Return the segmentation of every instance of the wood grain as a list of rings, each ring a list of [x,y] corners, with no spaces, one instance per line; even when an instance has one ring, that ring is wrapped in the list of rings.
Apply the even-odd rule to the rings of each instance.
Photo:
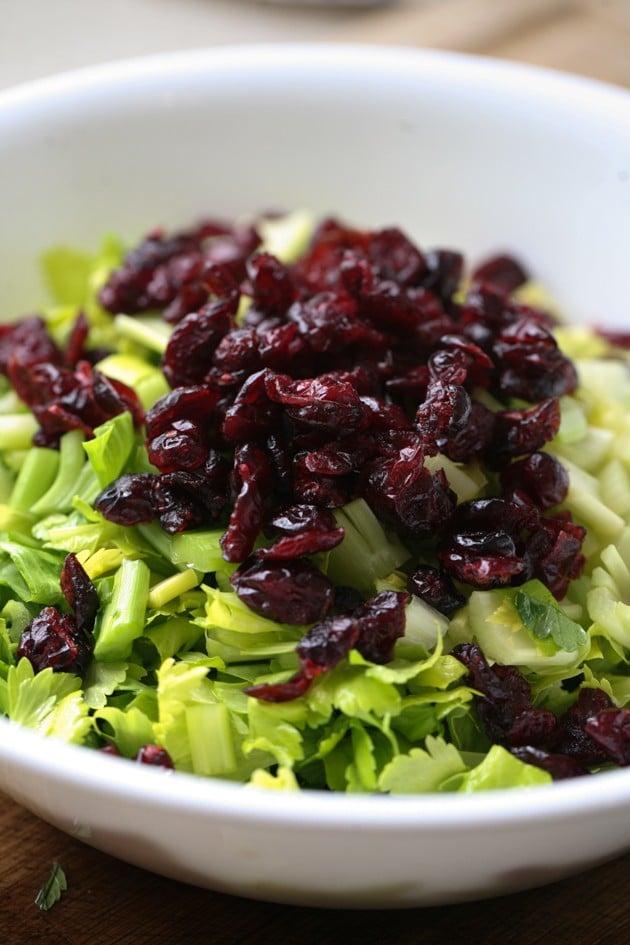
[[[332,38],[359,42],[407,45],[460,51],[519,61],[574,73],[630,87],[630,0],[476,0],[428,0],[417,4],[412,1],[377,10],[355,22],[337,27]]]
[[[3,838],[3,854],[0,864],[0,942],[4,945],[194,945],[354,945],[420,945],[601,945],[625,945],[630,939],[630,912],[625,894],[630,874],[630,856],[616,860],[582,875],[541,889],[498,899],[455,906],[397,911],[317,910],[249,901],[176,883],[112,859],[55,830],[0,794],[0,828]],[[33,902],[54,861],[58,861],[68,876],[68,890],[50,911],[42,913]]]

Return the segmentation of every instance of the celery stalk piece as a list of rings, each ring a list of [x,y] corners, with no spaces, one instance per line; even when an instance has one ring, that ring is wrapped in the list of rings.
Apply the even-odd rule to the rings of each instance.
[[[186,708],[186,723],[194,773],[210,776],[227,776],[236,769],[236,756],[228,706],[221,702],[192,705]]]
[[[0,416],[0,443],[4,451],[21,450],[26,450],[31,447],[33,437],[38,429],[38,422],[30,412],[23,412]]]
[[[297,210],[276,219],[263,219],[256,224],[262,239],[264,249],[286,264],[294,263],[306,250],[313,233],[315,221],[312,214],[304,210]]]
[[[29,513],[34,505],[48,491],[56,477],[59,466],[59,451],[42,447],[33,447],[28,453],[18,475],[9,499],[9,504],[14,510]]]
[[[14,488],[15,482],[15,476],[4,464],[0,457],[0,502],[7,503]]]
[[[353,586],[366,591],[373,590],[376,580],[388,576],[409,558],[410,554],[396,536],[386,534],[380,523],[366,502],[359,497],[334,513],[338,524],[345,529],[344,540],[330,552],[328,563],[328,576],[337,584]]]
[[[121,474],[135,444],[135,437],[132,418],[130,413],[126,411],[109,420],[94,430],[94,438],[83,443],[83,448],[97,477],[101,487],[105,487]]]
[[[173,328],[159,316],[139,316],[133,317],[123,314],[115,316],[114,323],[117,333],[120,337],[130,340],[147,349],[161,355],[165,352]]]
[[[223,533],[222,529],[214,530],[194,530],[175,534],[170,540],[170,557],[175,566],[191,568],[205,573],[214,572],[226,567],[219,542]]]
[[[157,399],[167,393],[170,389],[160,368],[133,354],[124,354],[116,353],[108,356],[98,363],[97,367],[108,377],[121,382],[136,391],[144,409],[149,409]]]
[[[72,506],[72,499],[77,492],[77,483],[86,461],[83,445],[84,435],[80,430],[73,430],[63,435],[60,440],[59,457],[59,465],[56,476],[51,486],[37,502],[33,504],[31,510],[38,518],[56,512],[68,512]]]
[[[130,654],[134,640],[144,634],[145,618],[149,592],[150,572],[145,562],[141,560],[124,559],[115,576],[111,599],[104,609],[96,634],[94,657],[98,660],[108,661],[124,659]]]
[[[192,569],[186,569],[159,582],[151,587],[148,597],[148,606],[149,608],[158,610],[171,601],[195,587],[200,583],[201,578],[199,574]]]

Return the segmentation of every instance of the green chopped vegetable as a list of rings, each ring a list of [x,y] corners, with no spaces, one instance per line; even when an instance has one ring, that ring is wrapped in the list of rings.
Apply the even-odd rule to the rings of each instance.
[[[392,636],[384,663],[355,641],[324,669],[312,658],[322,621],[301,624],[279,621],[267,609],[248,605],[232,584],[238,564],[226,554],[223,541],[234,491],[247,488],[234,473],[217,500],[217,515],[171,533],[148,513],[128,526],[107,518],[96,498],[122,475],[141,473],[155,485],[155,456],[138,421],[124,409],[92,428],[72,423],[50,446],[32,445],[39,424],[4,378],[0,378],[0,713],[14,723],[67,742],[111,750],[130,760],[149,744],[164,750],[177,770],[244,783],[252,788],[279,791],[315,789],[370,793],[473,792],[548,784],[552,776],[527,755],[511,750],[507,737],[494,739],[485,721],[479,681],[458,656],[458,645],[477,646],[486,661],[483,670],[500,686],[503,666],[518,674],[532,711],[562,715],[588,690],[601,690],[616,710],[630,709],[630,356],[590,329],[559,327],[556,336],[563,351],[576,360],[578,388],[560,398],[559,432],[541,450],[557,459],[569,479],[567,497],[549,512],[586,528],[584,571],[556,597],[542,581],[543,571],[525,570],[510,587],[493,581],[454,585],[455,604],[441,610],[416,594],[406,595],[418,566],[438,568],[443,548],[422,527],[396,530],[392,509],[379,510],[364,488],[333,511],[338,541],[304,557],[335,585],[331,617],[357,615],[358,601],[389,593],[404,599],[403,632]],[[125,254],[120,240],[108,237],[95,255],[60,246],[45,255],[42,266],[54,301],[41,312],[49,334],[63,350],[81,308],[89,324],[88,353],[102,375],[135,391],[145,412],[171,390],[161,366],[175,328],[156,311],[107,313],[98,302],[98,292]],[[94,647],[84,673],[35,669],[20,647],[23,636],[45,606],[76,622],[78,609],[60,588],[60,574],[68,554],[75,554],[98,595],[98,614],[86,633]],[[394,509],[419,468],[463,504],[500,495],[503,487],[499,468],[478,458],[457,462],[446,435],[422,457],[403,445],[390,499]],[[263,250],[290,266],[308,249],[313,227],[312,216],[301,212],[258,222]],[[195,499],[208,488],[189,441],[184,477],[172,479],[159,498],[165,507],[179,488]],[[471,392],[478,404],[491,413],[529,406],[519,398],[503,403],[493,384]],[[68,885],[57,862],[36,901],[41,909],[51,908]],[[269,555],[276,539],[265,533],[255,501],[248,509],[258,530],[252,555]],[[264,411],[247,401],[254,442],[268,445]],[[272,702],[255,696],[258,687],[287,687],[293,697]],[[536,286],[523,286],[514,296],[525,304],[540,304]],[[248,289],[232,312],[241,325],[251,303]],[[222,463],[229,452],[222,434],[210,446]],[[217,389],[228,391],[235,380],[226,366]],[[302,404],[293,405],[286,425],[300,425]],[[317,437],[315,465],[331,461]],[[300,460],[309,451],[309,436],[301,430]],[[320,650],[339,645],[334,635],[320,643]],[[378,344],[376,315],[368,344]],[[409,390],[428,381],[409,375]],[[342,463],[326,479],[347,475]],[[367,470],[352,467],[351,476],[364,479]],[[272,461],[282,464],[281,445]]]
[[[41,911],[48,911],[61,899],[62,895],[68,888],[68,882],[64,871],[58,862],[54,861],[50,873],[46,881],[36,896],[35,903]]]

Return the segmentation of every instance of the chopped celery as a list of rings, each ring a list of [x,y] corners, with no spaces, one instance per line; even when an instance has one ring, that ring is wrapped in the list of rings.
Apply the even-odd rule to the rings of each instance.
[[[49,489],[57,476],[59,465],[59,451],[42,447],[33,447],[28,453],[18,475],[9,499],[9,505],[16,510],[29,513],[35,504]]]
[[[121,566],[116,573],[111,599],[106,605],[96,629],[95,658],[107,661],[125,659],[130,653],[134,640],[143,634],[145,626],[145,616],[149,593],[150,571],[144,561],[140,560],[123,559]]]
[[[27,450],[31,447],[33,438],[38,428],[38,423],[32,414],[27,412],[0,415],[0,442],[2,450],[7,451]]]
[[[356,587],[366,591],[372,590],[377,579],[384,578],[410,558],[409,553],[397,536],[387,534],[365,500],[357,498],[341,509],[336,509],[334,514],[338,525],[344,527],[345,533],[342,542],[330,552],[327,571],[329,576],[335,583]]]

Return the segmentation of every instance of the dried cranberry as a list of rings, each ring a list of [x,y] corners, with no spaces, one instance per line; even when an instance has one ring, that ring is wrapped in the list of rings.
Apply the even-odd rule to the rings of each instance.
[[[153,498],[153,485],[156,477],[151,474],[124,474],[99,494],[94,501],[94,506],[105,518],[117,524],[129,526],[149,522],[154,518],[156,513]]]
[[[49,668],[56,672],[62,672],[83,675],[90,660],[93,647],[93,641],[90,636],[77,626],[75,619],[71,616],[62,614],[56,607],[47,606],[28,625],[21,634],[17,652],[18,658],[26,657],[36,672]]]
[[[515,491],[525,492],[538,507],[543,510],[549,509],[563,501],[566,497],[569,485],[568,473],[560,461],[552,455],[536,451],[525,458],[511,463],[503,468],[500,473],[501,488],[508,494]]]
[[[559,718],[556,733],[552,743],[552,750],[557,753],[568,755],[584,765],[597,765],[609,760],[608,751],[599,739],[595,738],[593,732],[598,729],[596,723],[593,729],[589,728],[590,722],[609,710],[614,710],[613,704],[608,695],[601,690],[590,688],[581,688],[574,704]]]
[[[589,771],[577,760],[567,755],[550,752],[530,745],[523,745],[509,749],[513,755],[524,763],[536,766],[548,772],[554,780],[559,780],[588,775]]]
[[[174,769],[174,765],[170,756],[165,749],[157,745],[152,744],[148,744],[141,747],[135,757],[135,761],[144,764],[161,767],[168,769]]]
[[[63,353],[51,337],[42,318],[38,316],[28,316],[12,324],[0,325],[0,373],[7,376],[10,361],[26,367],[45,362],[59,365],[64,361]]]
[[[414,570],[409,579],[408,586],[410,591],[428,604],[447,616],[451,616],[454,612],[465,604],[466,598],[458,592],[450,576],[439,569],[428,565],[422,565]]]
[[[253,306],[259,311],[268,314],[284,314],[296,297],[297,290],[289,269],[269,253],[261,252],[248,259],[246,264]]]
[[[74,614],[76,625],[80,631],[92,632],[99,605],[99,598],[95,587],[75,554],[71,553],[66,556],[60,577],[61,590],[67,602]]]
[[[357,489],[381,521],[396,528],[403,534],[424,537],[434,534],[449,518],[456,504],[456,496],[450,488],[442,470],[432,473],[423,466],[422,450],[408,451],[402,450],[398,456],[375,460],[368,464],[363,472]]]
[[[497,291],[509,294],[524,284],[530,278],[520,262],[512,256],[501,254],[488,259],[476,267],[472,274],[473,282],[486,285]]]
[[[452,649],[452,654],[464,664],[469,672],[469,684],[482,695],[476,701],[476,708],[491,742],[515,747],[547,745],[556,728],[556,719],[550,711],[533,707],[530,686],[516,667],[497,664],[490,666],[479,646],[475,644],[461,644]]]
[[[236,563],[243,562],[251,553],[255,541],[261,530],[264,518],[264,501],[271,491],[273,484],[273,470],[262,450],[252,444],[245,444],[236,448],[233,469],[231,475],[231,489],[234,499],[229,524],[221,540],[221,547],[225,560]]]
[[[259,615],[279,622],[297,625],[313,623],[324,618],[332,607],[334,600],[334,589],[330,580],[314,565],[304,559],[286,561],[268,560],[255,556],[246,561],[232,574],[230,581],[239,598],[251,609]]]
[[[210,367],[212,357],[221,340],[234,325],[233,317],[236,311],[237,303],[231,295],[224,300],[210,303],[198,311],[187,314],[179,323],[171,335],[164,355],[163,368],[165,376],[171,387],[198,385],[203,381]]]
[[[603,748],[607,755],[617,764],[621,766],[630,765],[630,708],[611,708],[602,710],[587,720],[585,727],[587,735]]]
[[[406,622],[406,613],[405,608],[410,596],[407,592],[382,591],[359,606],[353,615],[360,628],[356,648],[364,658],[374,663],[383,664],[391,661],[394,656],[394,647],[396,640],[404,635]]]
[[[558,400],[554,398],[549,398],[528,408],[500,411],[495,416],[492,440],[486,454],[486,461],[494,468],[499,468],[512,458],[537,451],[548,442],[554,438],[559,428],[561,415]]]

